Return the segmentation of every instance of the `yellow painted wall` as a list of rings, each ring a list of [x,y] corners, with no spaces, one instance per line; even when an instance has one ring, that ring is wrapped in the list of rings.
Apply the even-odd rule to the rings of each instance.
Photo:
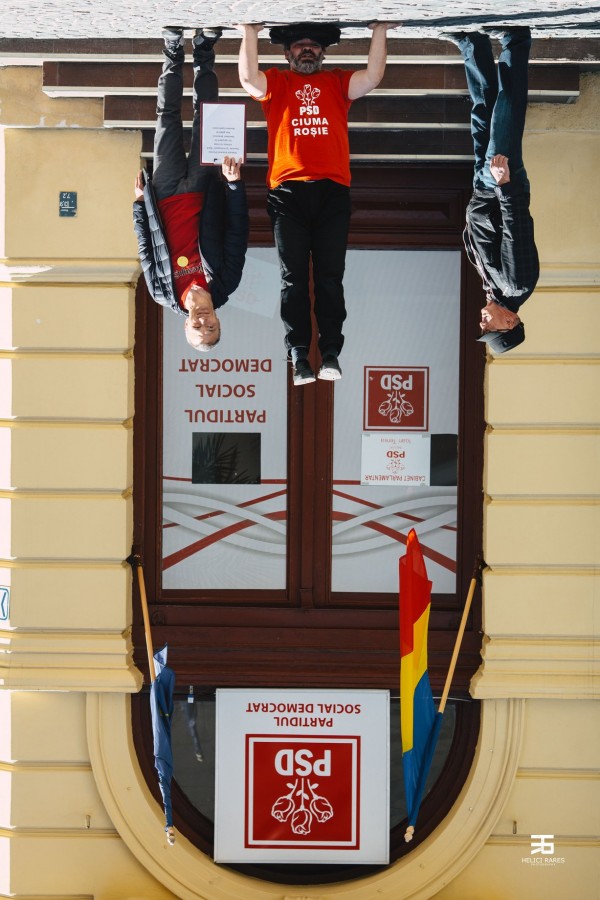
[[[485,551],[483,664],[471,687],[483,704],[482,735],[470,780],[451,815],[423,846],[381,875],[351,885],[291,888],[243,878],[215,866],[181,839],[170,849],[161,838],[160,813],[137,769],[128,732],[127,695],[141,686],[131,658],[131,576],[124,562],[132,543],[133,289],[139,273],[131,224],[132,176],[139,162],[140,134],[102,130],[97,101],[55,101],[40,94],[39,68],[0,70],[0,177],[6,191],[0,217],[0,584],[11,586],[11,618],[0,626],[0,842],[0,896],[114,900],[165,900],[172,897],[243,900],[334,897],[362,900],[438,897],[444,900],[592,900],[600,896],[600,798],[597,634],[600,621],[599,453],[600,191],[596,175],[600,151],[600,74],[584,76],[582,97],[576,105],[531,108],[525,147],[542,268],[541,285],[524,309],[528,341],[505,358],[490,359],[486,376]],[[560,865],[536,872],[527,862],[531,833],[554,833]],[[58,191],[77,190],[80,212],[75,220],[58,218]],[[68,124],[81,128],[36,127]]]
[[[0,94],[2,101],[0,108],[0,125],[20,125],[50,127],[86,127],[97,128],[103,126],[103,98],[90,99],[62,98],[48,97],[42,90],[42,65],[33,65],[29,67],[17,66],[0,66]]]
[[[568,107],[533,104],[528,112],[524,157],[532,185],[532,209],[542,270],[539,288],[522,309],[528,340],[510,355],[489,360],[486,378],[486,406],[484,555],[490,567],[484,575],[484,661],[471,686],[476,697],[526,696],[523,745],[514,783],[504,809],[481,853],[438,897],[444,900],[508,900],[512,898],[570,898],[594,900],[600,896],[600,750],[599,669],[600,589],[600,187],[593,173],[600,155],[600,76],[583,75],[581,101]],[[557,864],[541,869],[531,863],[531,834],[554,834]]]
[[[0,754],[0,896],[64,898],[167,898],[173,896],[144,868],[121,839],[100,796],[91,764],[87,733],[86,700],[90,693],[137,691],[142,679],[133,665],[131,638],[131,572],[124,560],[131,550],[134,293],[140,267],[131,222],[132,180],[139,163],[141,140],[137,132],[109,132],[102,128],[102,101],[51,99],[41,92],[41,67],[0,68],[0,179],[4,188],[0,212],[0,584],[11,588],[10,620],[0,623]],[[59,191],[78,191],[78,215],[72,219],[58,217]]]

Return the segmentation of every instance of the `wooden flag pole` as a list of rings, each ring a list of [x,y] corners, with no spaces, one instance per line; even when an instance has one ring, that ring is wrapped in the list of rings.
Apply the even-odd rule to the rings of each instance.
[[[478,557],[469,588],[460,624],[458,631],[452,656],[445,684],[438,709],[438,713],[443,714],[448,697],[461,645],[465,630],[468,617],[477,583],[481,581],[481,574],[485,564],[482,557]]]
[[[156,676],[152,641],[146,592],[143,571],[139,555],[132,555],[126,560],[137,569],[138,584],[139,588],[143,619],[146,645],[148,658],[150,679],[152,684],[156,680]]]

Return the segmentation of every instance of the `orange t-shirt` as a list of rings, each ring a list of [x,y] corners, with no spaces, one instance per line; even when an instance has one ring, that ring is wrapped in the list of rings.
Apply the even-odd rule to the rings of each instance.
[[[199,223],[204,197],[200,191],[173,195],[158,202],[165,238],[169,252],[175,290],[179,304],[183,308],[181,300],[183,295],[192,282],[206,289],[207,285],[199,250]]]
[[[348,98],[348,88],[353,71],[335,69],[308,75],[273,68],[266,71],[267,91],[261,102],[266,116],[268,131],[268,161],[267,185],[272,189],[286,180],[312,180],[329,179],[350,186],[350,170],[347,114],[352,101]]]

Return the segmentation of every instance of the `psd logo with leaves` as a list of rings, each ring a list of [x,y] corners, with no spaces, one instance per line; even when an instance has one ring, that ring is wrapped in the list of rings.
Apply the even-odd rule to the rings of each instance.
[[[245,847],[315,847],[339,849],[359,849],[358,809],[359,803],[360,736],[314,738],[305,736],[247,735],[246,754],[246,802]]]
[[[366,366],[364,370],[364,431],[386,431],[419,432],[427,431],[429,426],[429,367],[392,367]]]

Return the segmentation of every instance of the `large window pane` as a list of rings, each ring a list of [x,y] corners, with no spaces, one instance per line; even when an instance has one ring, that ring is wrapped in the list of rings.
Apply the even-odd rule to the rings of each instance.
[[[434,592],[451,593],[455,592],[457,503],[456,466],[458,419],[460,294],[460,252],[454,251],[350,250],[347,257],[345,283],[348,317],[345,327],[344,376],[335,389],[332,591],[337,592],[395,592],[398,588],[398,557],[402,555],[405,537],[412,526],[419,534]],[[423,461],[414,467],[401,455],[409,444]],[[374,481],[360,484],[366,469]],[[375,447],[375,464],[366,464],[373,454],[370,448]]]
[[[185,341],[182,318],[165,311],[163,318],[163,476],[162,499],[163,523],[162,586],[166,589],[285,589],[286,569],[287,427],[286,368],[278,306],[279,272],[275,251],[271,248],[250,250],[241,286],[219,312],[222,328],[221,342],[209,353],[196,353]]]

